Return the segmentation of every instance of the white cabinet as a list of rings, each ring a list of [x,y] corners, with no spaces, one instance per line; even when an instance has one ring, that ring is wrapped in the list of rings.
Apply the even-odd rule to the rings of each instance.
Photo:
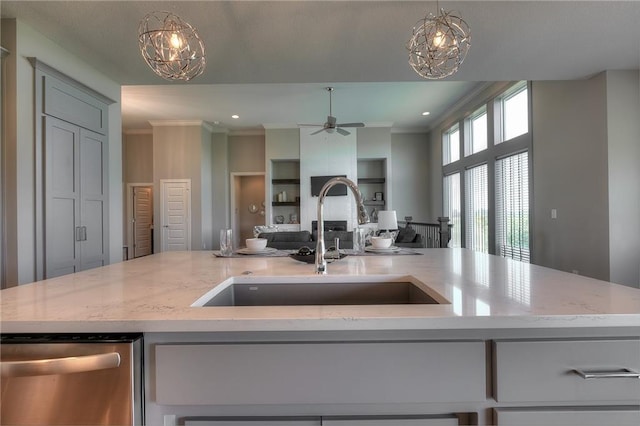
[[[311,343],[205,344],[158,344],[155,348],[155,394],[158,404],[175,405],[345,404],[410,403],[432,403],[454,401],[483,401],[486,397],[485,374],[485,343],[480,341],[416,342]]]
[[[526,425],[590,426],[603,425],[640,425],[640,374],[640,338],[619,339],[567,339],[495,340],[494,345],[494,395],[497,402],[537,406],[515,407],[498,407],[493,411],[496,424],[513,426]]]
[[[452,415],[435,415],[433,416],[369,416],[361,418],[323,418],[322,426],[458,426],[458,420],[456,416]]]
[[[218,419],[214,418],[208,419],[186,419],[183,426],[322,426],[322,422],[319,417],[303,419],[297,418],[260,418],[252,419],[238,417],[240,418],[234,418]]]
[[[603,407],[594,408],[590,407],[555,408],[551,407],[535,408],[507,408],[495,410],[495,421],[498,426],[536,426],[540,425],[551,426],[601,426],[605,425],[628,426],[636,426],[640,424],[640,407],[615,407],[611,408]]]
[[[36,279],[49,278],[109,264],[108,193],[108,105],[114,102],[88,87],[74,80],[34,58],[29,58],[35,69],[35,172],[36,188],[35,207],[36,237],[35,241],[36,267]]]
[[[45,182],[45,277],[49,278],[104,265],[107,261],[106,240],[107,209],[106,160],[106,136],[46,115],[45,120],[44,154]]]
[[[510,402],[597,401],[601,402],[640,401],[640,381],[635,373],[640,372],[640,339],[565,340],[550,340],[497,340],[494,344],[494,391],[497,402]],[[607,375],[597,378],[583,378],[577,370],[585,372],[599,372]],[[626,371],[631,373],[625,374],[618,374]]]

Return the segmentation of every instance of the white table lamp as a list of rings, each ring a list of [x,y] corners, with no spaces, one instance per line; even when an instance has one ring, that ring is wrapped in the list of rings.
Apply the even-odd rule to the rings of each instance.
[[[384,236],[386,237],[390,237],[392,236],[390,231],[397,230],[398,228],[397,219],[395,210],[383,210],[378,212],[378,229],[380,232],[385,231]]]

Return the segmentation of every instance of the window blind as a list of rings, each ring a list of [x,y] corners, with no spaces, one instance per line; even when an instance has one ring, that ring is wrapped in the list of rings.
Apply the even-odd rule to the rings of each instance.
[[[443,207],[444,215],[449,218],[450,222],[449,223],[453,225],[451,229],[451,239],[449,243],[449,247],[461,247],[461,226],[462,222],[461,213],[460,178],[460,173],[455,173],[444,177],[444,200]]]
[[[473,250],[488,253],[488,169],[486,163],[466,170],[465,173],[465,190],[466,232],[466,247]]]
[[[496,254],[526,262],[530,262],[529,233],[529,207],[528,152],[522,152],[496,161]]]

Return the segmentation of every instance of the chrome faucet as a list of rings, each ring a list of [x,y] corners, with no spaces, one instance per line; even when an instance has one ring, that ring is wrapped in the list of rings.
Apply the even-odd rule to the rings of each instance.
[[[327,264],[325,258],[324,226],[323,211],[324,200],[329,190],[334,186],[338,184],[344,184],[350,189],[355,198],[358,209],[358,223],[361,225],[369,222],[369,218],[364,205],[363,198],[356,184],[352,181],[344,177],[334,177],[325,184],[320,191],[318,199],[317,212],[318,227],[317,232],[317,240],[315,260],[316,274],[327,274]]]

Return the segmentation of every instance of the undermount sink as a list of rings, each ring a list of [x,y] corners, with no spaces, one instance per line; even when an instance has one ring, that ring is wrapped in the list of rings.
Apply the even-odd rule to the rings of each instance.
[[[436,304],[449,303],[446,299],[412,276],[406,275],[369,275],[359,276],[316,275],[312,276],[238,276],[230,277],[194,302],[191,307],[250,306],[292,306],[315,305],[373,305]]]

